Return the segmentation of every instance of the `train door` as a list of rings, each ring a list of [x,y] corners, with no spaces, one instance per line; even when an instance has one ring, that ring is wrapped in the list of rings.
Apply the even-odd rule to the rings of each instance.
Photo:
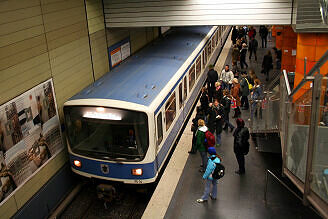
[[[155,153],[157,169],[159,169],[158,154],[163,145],[163,126],[164,122],[163,120],[162,111],[158,111],[160,112],[155,116],[156,138],[156,149]]]

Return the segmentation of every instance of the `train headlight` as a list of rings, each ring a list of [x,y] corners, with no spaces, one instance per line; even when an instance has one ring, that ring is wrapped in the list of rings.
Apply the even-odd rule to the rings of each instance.
[[[139,176],[140,176],[144,173],[143,172],[142,168],[138,168],[136,169],[132,169],[132,175]]]
[[[73,162],[74,166],[78,167],[79,169],[82,165],[82,163],[78,160],[74,160]]]

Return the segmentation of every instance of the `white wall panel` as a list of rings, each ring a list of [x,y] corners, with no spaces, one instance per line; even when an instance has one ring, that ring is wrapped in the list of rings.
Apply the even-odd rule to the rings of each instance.
[[[224,25],[247,24],[291,24],[292,0],[207,0],[178,0],[174,1],[164,0],[104,0],[104,7],[106,27],[130,27],[153,26],[175,26],[198,25]]]

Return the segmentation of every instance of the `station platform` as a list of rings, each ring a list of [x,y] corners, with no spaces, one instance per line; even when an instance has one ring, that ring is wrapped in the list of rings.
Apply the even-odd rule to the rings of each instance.
[[[187,154],[191,147],[192,133],[190,129],[191,125],[191,120],[196,115],[194,111],[183,133],[156,189],[143,215],[142,219],[155,218],[226,218],[230,219],[265,218],[321,218],[314,211],[309,208],[304,206],[301,201],[280,184],[272,177],[268,176],[267,191],[267,203],[264,202],[264,192],[266,185],[266,170],[268,169],[281,177],[281,154],[273,153],[263,153],[255,149],[254,142],[250,139],[251,148],[249,153],[245,158],[246,175],[240,175],[234,174],[238,166],[233,150],[233,138],[232,133],[223,131],[221,135],[222,142],[221,146],[216,148],[218,153],[223,158],[222,162],[226,169],[226,174],[218,183],[218,193],[217,200],[209,200],[204,203],[198,203],[195,201],[203,195],[205,181],[202,178],[202,173],[199,172],[201,158],[199,154]],[[252,61],[246,60],[249,65],[249,69],[253,68],[261,81],[265,83],[265,76],[260,74],[261,68],[262,60],[268,49],[274,46],[273,42],[268,42],[268,47],[262,49],[257,26],[257,39],[259,43],[258,54],[258,62]],[[231,65],[231,42],[229,37],[225,46],[219,57],[215,67],[216,71],[221,71],[226,63]],[[248,111],[242,111],[242,117],[246,122],[250,116]],[[235,121],[230,118],[233,124],[235,125]],[[274,74],[273,70],[270,75]]]

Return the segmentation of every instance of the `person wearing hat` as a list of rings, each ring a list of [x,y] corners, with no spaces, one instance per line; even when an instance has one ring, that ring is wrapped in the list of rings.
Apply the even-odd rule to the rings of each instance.
[[[206,170],[204,174],[203,175],[203,179],[205,179],[206,180],[205,185],[205,187],[203,195],[200,199],[197,199],[198,204],[199,203],[203,203],[208,201],[209,196],[210,196],[212,200],[216,200],[217,196],[217,180],[213,179],[212,176],[211,176],[216,167],[216,164],[219,164],[221,161],[221,159],[217,156],[216,151],[214,147],[210,147],[208,148],[208,152],[210,155],[207,164]],[[212,185],[212,191],[211,188],[211,183]],[[211,194],[210,192],[211,189]]]
[[[234,109],[235,113],[233,117],[234,118],[236,118],[240,116],[241,114],[240,108],[241,102],[239,94],[240,92],[240,85],[237,78],[234,78],[233,81],[233,86],[231,90],[231,94],[232,96],[236,101],[236,108]]]
[[[244,67],[245,64],[246,68],[248,68],[248,64],[246,62],[247,46],[247,44],[245,43],[242,44],[242,49],[240,51],[240,61],[241,69],[245,68]]]

